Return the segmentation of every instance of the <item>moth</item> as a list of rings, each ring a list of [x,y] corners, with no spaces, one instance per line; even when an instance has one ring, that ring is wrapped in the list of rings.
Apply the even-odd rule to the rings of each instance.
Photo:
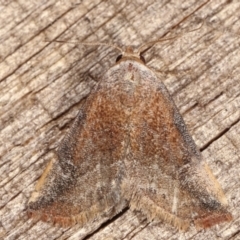
[[[59,145],[56,153],[58,158],[51,161],[38,182],[27,207],[29,216],[66,226],[77,224],[81,226],[85,224],[107,216],[111,218],[128,206],[133,210],[141,211],[149,221],[156,220],[162,220],[185,232],[192,223],[198,228],[207,228],[225,221],[231,221],[232,216],[228,209],[227,201],[221,187],[203,158],[187,129],[182,117],[168,91],[161,80],[154,72],[146,66],[143,58],[140,54],[142,47],[135,51],[128,47],[117,60],[116,64],[105,73],[80,110],[71,128]]]

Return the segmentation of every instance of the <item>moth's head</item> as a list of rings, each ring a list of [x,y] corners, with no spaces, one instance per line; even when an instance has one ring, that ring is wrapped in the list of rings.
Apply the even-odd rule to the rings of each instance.
[[[116,63],[119,63],[120,61],[131,60],[137,61],[143,64],[145,64],[146,63],[144,58],[141,52],[137,51],[133,51],[135,50],[131,47],[126,47],[116,59]]]

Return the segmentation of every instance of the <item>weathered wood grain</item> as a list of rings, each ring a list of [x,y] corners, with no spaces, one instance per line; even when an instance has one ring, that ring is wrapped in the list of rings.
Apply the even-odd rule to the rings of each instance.
[[[195,0],[157,1],[152,0],[114,1],[87,0],[55,1],[0,1],[0,163],[0,239],[135,239],[240,239],[240,83],[240,2],[236,0],[212,0],[175,28],[171,29],[204,2]],[[37,222],[26,218],[24,210],[30,195],[47,162],[54,156],[53,151],[68,129],[82,104],[101,75],[114,63],[118,53],[108,47],[84,47],[76,43],[58,43],[53,40],[79,41],[96,41],[138,46],[146,42],[159,38],[171,30],[170,36],[178,36],[173,39],[159,44],[145,53],[148,66],[153,68],[164,77],[166,85],[173,97],[196,142],[223,188],[229,201],[234,218],[233,222],[220,225],[205,231],[196,232],[195,228],[184,234],[163,223],[147,223],[143,217],[127,209],[110,221],[106,218],[80,229],[77,225],[67,229],[55,227],[47,223]],[[200,26],[198,30],[189,32]]]

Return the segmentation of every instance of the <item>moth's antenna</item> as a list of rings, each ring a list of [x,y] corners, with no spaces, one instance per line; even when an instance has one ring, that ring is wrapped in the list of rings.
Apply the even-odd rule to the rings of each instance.
[[[137,53],[139,54],[139,55],[144,53],[156,44],[160,42],[165,41],[171,40],[179,37],[183,35],[183,33],[179,35],[169,38],[164,38],[165,36],[175,28],[178,26],[193,14],[196,12],[209,2],[212,0],[208,0],[199,6],[192,12],[186,16],[180,21],[178,23],[171,27],[169,31],[164,34],[161,38],[154,41],[151,41],[140,46]],[[201,28],[203,24],[202,22],[201,26],[195,29],[194,29],[187,32],[192,32],[197,30]]]
[[[168,41],[173,39],[178,38],[185,34],[186,33],[181,33],[181,34],[168,38],[164,38],[162,37],[154,41],[151,41],[144,44],[140,46],[137,53],[139,54],[143,54],[144,53],[156,44],[157,44],[164,41]],[[200,27],[193,29],[187,32],[190,33],[188,32],[193,32],[198,30],[202,27],[203,23],[202,23]]]
[[[173,26],[172,26],[170,31],[175,28],[183,22],[192,15],[204,6],[209,2],[212,0],[209,0],[203,3],[199,6],[193,11],[189,14],[183,18],[183,19]],[[164,35],[165,36],[167,33]]]
[[[139,55],[144,53],[156,44],[161,42],[171,40],[176,38],[180,36],[180,35],[177,36],[169,38],[161,38],[154,41],[151,41],[144,44],[139,47],[137,53]]]
[[[115,49],[121,52],[122,53],[123,51],[119,46],[112,44],[97,42],[84,42],[70,41],[56,40],[53,42],[68,43],[72,43],[76,44],[76,43],[81,45],[96,46],[107,46]]]

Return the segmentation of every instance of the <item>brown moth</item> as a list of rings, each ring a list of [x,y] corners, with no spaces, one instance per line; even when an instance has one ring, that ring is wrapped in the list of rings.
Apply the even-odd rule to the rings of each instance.
[[[165,86],[152,70],[146,66],[140,54],[140,49],[136,53],[129,47],[125,52],[120,56],[117,63],[106,72],[86,101],[76,118],[70,130],[60,144],[57,151],[58,159],[50,162],[39,181],[28,204],[28,212],[30,216],[39,218],[44,221],[50,221],[65,226],[76,224],[82,225],[105,216],[111,218],[127,206],[132,210],[140,210],[149,220],[163,220],[179,229],[187,230],[192,223],[198,228],[207,228],[225,221],[230,221],[232,217],[227,208],[227,201],[221,188],[188,132],[184,122]]]

